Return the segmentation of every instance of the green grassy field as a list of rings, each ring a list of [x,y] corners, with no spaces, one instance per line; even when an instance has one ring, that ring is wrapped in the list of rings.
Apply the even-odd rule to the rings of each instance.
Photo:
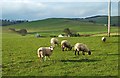
[[[10,37],[12,38],[3,38],[3,53],[2,57],[3,63],[2,61],[3,67],[3,76],[117,76],[118,74],[118,41],[116,37],[111,37],[106,39],[108,39],[106,43],[101,42],[101,37],[92,37],[68,38],[59,38],[60,41],[64,39],[66,39],[70,41],[73,46],[76,42],[81,42],[87,44],[88,46],[92,51],[92,55],[90,56],[87,55],[84,57],[82,54],[79,56],[75,56],[73,51],[70,51],[62,52],[59,46],[54,49],[53,54],[51,57],[52,60],[41,63],[40,63],[36,53],[37,49],[41,46],[50,46],[49,42],[50,40],[50,38],[44,38],[22,37],[14,38]],[[85,57],[87,58],[89,59],[88,61],[84,60]]]
[[[18,25],[3,27],[2,40],[2,75],[5,76],[118,76],[118,37],[113,36],[109,37],[107,37],[107,41],[105,43],[101,41],[101,36],[81,37],[70,37],[58,38],[60,42],[61,41],[65,39],[71,42],[72,46],[73,45],[78,42],[87,44],[90,49],[91,49],[92,53],[93,54],[89,56],[87,53],[84,57],[82,54],[74,56],[74,51],[68,51],[62,52],[60,46],[55,47],[55,48],[51,57],[51,60],[48,60],[44,62],[40,62],[38,57],[37,56],[37,49],[41,46],[50,46],[50,37],[36,38],[34,36],[35,33],[38,32],[43,35],[49,35],[53,34],[57,35],[61,33],[64,28],[68,27],[73,30],[79,32],[83,34],[106,32],[106,27],[99,24],[95,24],[79,22],[74,21],[68,22],[57,19],[57,21],[53,22],[53,18],[52,21],[50,20],[45,23],[45,21],[37,21]],[[23,28],[25,28],[32,33],[25,36],[22,36],[18,34],[12,32],[8,30],[9,27],[18,29]],[[111,31],[113,32],[117,32],[118,28],[112,26]],[[85,60],[86,57],[89,60]]]
[[[2,27],[0,25],[0,77],[2,77]]]

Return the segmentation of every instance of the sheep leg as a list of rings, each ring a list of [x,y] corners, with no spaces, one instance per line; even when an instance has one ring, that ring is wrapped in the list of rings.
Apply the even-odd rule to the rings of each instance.
[[[40,63],[42,61],[40,56],[39,59]]]
[[[43,57],[42,52],[38,52],[38,56],[40,60],[40,63],[42,61]]]
[[[75,51],[75,56],[76,54],[77,48]]]
[[[65,51],[69,50],[67,49],[69,48],[65,48]]]
[[[70,52],[70,47],[69,50]]]
[[[51,60],[50,56],[48,56],[48,60]]]
[[[78,50],[78,55],[80,55],[79,52]]]
[[[44,61],[44,57],[40,57],[42,58],[39,60]]]
[[[44,56],[42,60],[45,61],[46,61],[46,56]]]
[[[83,55],[85,55],[85,52],[82,52]]]
[[[45,57],[45,62],[46,60],[46,55]]]
[[[59,46],[60,46],[58,42],[57,44]]]
[[[64,51],[64,47],[62,47],[62,51]]]

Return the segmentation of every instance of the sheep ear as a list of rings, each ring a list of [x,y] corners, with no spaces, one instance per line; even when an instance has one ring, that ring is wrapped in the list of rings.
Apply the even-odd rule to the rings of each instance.
[[[50,46],[50,48],[54,48],[54,46]]]
[[[48,48],[51,49],[51,46]]]

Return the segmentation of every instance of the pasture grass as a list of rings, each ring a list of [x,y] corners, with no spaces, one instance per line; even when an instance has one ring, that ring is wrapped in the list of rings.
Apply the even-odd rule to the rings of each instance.
[[[86,23],[84,22],[67,20],[65,19],[61,20],[57,19],[47,19],[49,20],[40,21],[36,21],[15,25],[2,27],[2,47],[2,75],[5,76],[118,76],[118,55],[119,57],[118,48],[118,44],[120,44],[118,41],[118,37],[116,36],[107,37],[107,41],[105,43],[101,41],[102,36],[96,35],[98,36],[84,37],[70,37],[58,38],[60,42],[61,41],[65,39],[69,41],[73,45],[78,42],[87,44],[90,49],[91,49],[92,53],[93,54],[89,56],[87,53],[84,57],[82,53],[78,56],[79,55],[74,56],[74,51],[68,51],[62,52],[60,46],[55,47],[55,48],[51,57],[51,60],[48,60],[44,62],[40,62],[39,58],[37,56],[37,49],[42,46],[50,46],[50,39],[49,35],[58,35],[62,33],[63,33],[64,28],[69,28],[73,31],[77,32],[81,34],[90,34],[103,33],[107,31],[107,27],[106,27],[101,24]],[[28,33],[26,36],[22,36],[15,33],[9,30],[9,28],[15,28],[16,30],[23,29],[23,28],[27,29]],[[111,27],[111,32],[113,33],[118,32],[118,27]],[[46,37],[36,38],[34,34],[38,33],[43,36],[47,36]],[[85,59],[87,58],[88,60]]]
[[[101,41],[101,37],[100,36],[92,37],[78,37],[62,38],[58,38],[60,42],[61,41],[65,39],[71,42],[72,46],[73,45],[77,42],[81,42],[87,44],[90,49],[91,49],[92,53],[93,54],[89,56],[87,53],[84,57],[81,53],[78,57],[78,55],[74,56],[74,51],[68,51],[62,52],[60,46],[55,47],[55,48],[51,57],[51,60],[48,60],[44,62],[40,62],[39,58],[37,56],[37,49],[42,46],[50,46],[50,37],[44,38],[36,38],[32,36],[20,36],[16,34],[12,34],[14,36],[7,36],[11,34],[8,34],[4,34],[2,40],[3,38],[2,49],[2,67],[3,65],[2,74],[4,76],[118,76],[118,37],[107,37],[107,41],[105,43]],[[89,60],[85,60],[86,57]]]
[[[2,27],[0,25],[0,77],[2,77]]]

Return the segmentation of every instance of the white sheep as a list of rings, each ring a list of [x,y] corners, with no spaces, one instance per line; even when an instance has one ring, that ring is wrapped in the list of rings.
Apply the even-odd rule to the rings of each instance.
[[[50,60],[50,57],[53,51],[53,47],[51,46],[49,47],[40,47],[37,51],[38,57],[39,57],[41,61],[42,58],[42,60],[46,60],[46,55],[47,56],[48,56]],[[44,59],[44,58],[45,58],[45,59]]]
[[[102,37],[102,41],[105,42],[106,40],[106,38],[104,37]]]
[[[75,56],[77,51],[79,56],[79,51],[82,51],[82,54],[85,55],[85,52],[88,52],[88,55],[91,55],[91,53],[90,49],[87,47],[88,46],[82,43],[76,43],[74,47],[75,52]]]
[[[55,45],[59,45],[58,39],[56,38],[51,38],[50,42],[53,47],[55,47]]]
[[[61,40],[61,47],[63,52],[65,49],[65,48],[71,50],[72,48],[72,47],[68,41],[67,40],[63,40],[62,42]]]

